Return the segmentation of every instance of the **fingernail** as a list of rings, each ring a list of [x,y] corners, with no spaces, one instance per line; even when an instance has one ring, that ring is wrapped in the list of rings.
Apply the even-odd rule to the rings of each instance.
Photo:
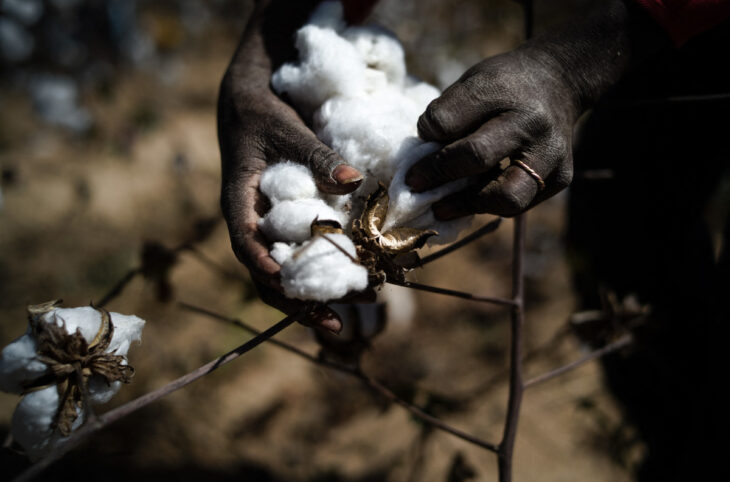
[[[326,318],[320,322],[320,326],[325,329],[337,335],[342,329],[342,324],[338,319],[334,318]]]
[[[453,205],[447,204],[435,204],[432,209],[436,218],[440,220],[449,220],[454,219],[460,217],[464,215],[464,213],[456,209]]]
[[[363,179],[363,175],[356,169],[348,165],[342,164],[335,168],[332,175],[335,180],[340,184],[350,184],[361,181]]]
[[[423,190],[427,185],[427,179],[423,176],[421,174],[415,173],[411,171],[411,172],[406,175],[406,184],[414,190],[419,191]]]

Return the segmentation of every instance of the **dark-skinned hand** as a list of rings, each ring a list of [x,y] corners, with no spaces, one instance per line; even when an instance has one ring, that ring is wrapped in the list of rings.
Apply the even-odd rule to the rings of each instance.
[[[357,189],[362,179],[362,174],[350,166],[337,154],[317,139],[296,111],[272,92],[269,83],[272,72],[285,61],[294,59],[293,35],[318,2],[311,0],[292,2],[281,0],[265,0],[257,3],[239,46],[221,84],[218,107],[218,132],[222,161],[222,179],[221,206],[228,225],[232,247],[237,257],[249,270],[262,300],[288,314],[304,309],[304,302],[285,298],[279,280],[280,267],[269,254],[269,243],[258,227],[259,218],[269,209],[268,201],[258,188],[261,174],[268,165],[284,159],[303,164],[310,168],[320,191],[331,194],[345,194]],[[318,305],[305,321],[331,331],[339,331],[341,323],[337,315],[323,305]],[[353,19],[364,14],[363,2],[357,2],[358,10],[349,14]],[[375,295],[367,292],[357,300],[370,299]]]
[[[429,106],[418,122],[419,135],[426,140],[444,143],[445,147],[415,164],[406,176],[406,182],[416,193],[428,190],[457,179],[468,178],[471,182],[467,188],[440,201],[432,207],[437,218],[446,220],[476,213],[489,213],[504,216],[514,216],[562,190],[571,182],[573,170],[572,155],[573,126],[580,115],[617,82],[637,63],[656,50],[669,44],[666,36],[644,13],[627,6],[622,1],[614,0],[610,4],[566,31],[536,39],[511,52],[484,60],[470,69]]]

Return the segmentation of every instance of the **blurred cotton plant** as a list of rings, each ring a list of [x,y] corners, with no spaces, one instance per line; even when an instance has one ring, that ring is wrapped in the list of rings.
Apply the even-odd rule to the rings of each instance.
[[[134,373],[126,358],[131,342],[140,340],[145,321],[135,316],[127,316],[94,307],[60,308],[60,300],[28,307],[29,326],[26,333],[4,348],[0,357],[0,390],[22,396],[12,418],[11,435],[32,460],[37,460],[65,441],[72,432],[79,427],[89,415],[89,404],[107,403],[124,383],[129,383]]]

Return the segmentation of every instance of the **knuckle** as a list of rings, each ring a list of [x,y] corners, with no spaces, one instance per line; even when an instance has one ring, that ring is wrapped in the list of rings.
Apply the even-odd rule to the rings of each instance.
[[[573,179],[574,171],[573,167],[572,162],[565,162],[556,170],[555,177],[555,184],[557,188],[561,190],[569,186]]]
[[[451,130],[450,126],[454,123],[448,108],[443,107],[444,102],[440,99],[437,99],[429,105],[424,113],[418,120],[417,127],[421,137],[438,140],[445,140],[448,136]]]
[[[519,214],[526,210],[530,201],[526,195],[518,189],[514,188],[509,189],[503,189],[498,194],[490,196],[490,200],[488,204],[490,210],[502,216],[511,217]]]
[[[321,177],[325,177],[327,180],[331,180],[331,171],[337,164],[341,162],[338,155],[335,152],[323,145],[315,145],[306,152],[304,158],[305,162],[315,174]]]

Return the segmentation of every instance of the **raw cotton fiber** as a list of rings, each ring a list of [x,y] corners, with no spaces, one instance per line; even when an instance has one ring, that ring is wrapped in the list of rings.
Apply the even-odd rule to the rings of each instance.
[[[11,431],[14,440],[20,444],[32,460],[38,459],[66,440],[53,430],[52,423],[57,412],[60,398],[57,386],[53,384],[47,387],[35,390],[25,394],[18,404],[12,418]],[[4,348],[0,357],[0,390],[11,393],[23,394],[24,385],[34,381],[47,372],[49,366],[37,359],[37,341],[34,333],[29,326],[27,332]],[[65,329],[67,333],[79,332],[89,344],[100,329],[101,317],[99,311],[91,307],[79,308],[56,308],[36,318],[33,322],[43,324],[54,324]],[[113,336],[105,353],[126,356],[131,343],[141,339],[141,332],[145,321],[135,316],[128,316],[117,313],[110,313],[111,319],[114,326]],[[93,404],[107,403],[121,387],[121,382],[116,381],[109,383],[99,375],[94,375],[89,378],[88,391],[88,401]],[[86,415],[81,408],[77,408],[77,417],[72,426],[74,430],[82,424]]]
[[[271,255],[282,265],[282,283],[287,296],[303,299],[329,300],[344,294],[355,286],[365,286],[367,274],[343,254],[337,262],[327,263],[316,269],[314,259],[283,255],[288,250],[310,251],[291,244],[306,242],[310,236],[309,226],[314,218],[337,220],[348,233],[352,220],[359,217],[365,200],[382,183],[388,186],[389,205],[385,230],[401,226],[437,230],[440,234],[429,241],[436,244],[452,241],[471,220],[437,223],[430,209],[433,203],[465,186],[459,181],[425,193],[413,193],[404,183],[405,173],[418,160],[440,148],[438,144],[424,142],[417,135],[417,119],[440,93],[437,89],[407,74],[402,46],[393,34],[378,26],[347,27],[343,19],[342,5],[338,2],[323,2],[313,14],[309,22],[296,33],[296,45],[299,55],[297,62],[283,65],[271,78],[272,87],[280,94],[286,95],[303,115],[319,138],[365,175],[365,179],[359,189],[350,196],[327,196],[317,193],[307,168],[296,168],[289,162],[274,164],[265,171],[261,183],[261,190],[273,204],[261,223],[261,229],[270,240],[288,243],[276,245]],[[325,243],[315,240],[316,248],[334,252]],[[331,286],[342,281],[348,289]],[[339,271],[350,273],[340,277]]]
[[[284,292],[292,298],[315,300],[324,302],[342,297],[351,291],[361,291],[368,287],[368,273],[365,267],[353,262],[342,250],[356,258],[355,244],[346,236],[341,234],[326,234],[327,238],[320,236],[308,241],[301,246],[290,245],[283,243],[275,243],[270,255],[282,266],[281,275]]]

